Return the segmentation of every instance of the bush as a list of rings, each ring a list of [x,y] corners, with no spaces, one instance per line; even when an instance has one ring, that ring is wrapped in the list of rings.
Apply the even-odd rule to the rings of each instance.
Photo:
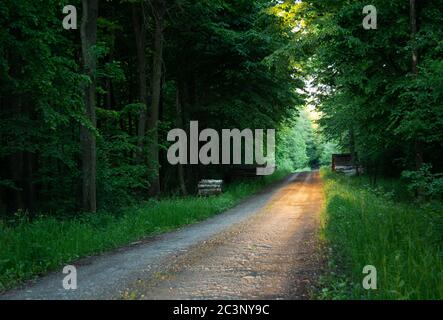
[[[424,164],[419,171],[404,171],[402,174],[402,178],[408,182],[408,189],[413,192],[419,190],[421,195],[428,199],[441,199],[443,195],[443,173],[431,174],[432,164]]]

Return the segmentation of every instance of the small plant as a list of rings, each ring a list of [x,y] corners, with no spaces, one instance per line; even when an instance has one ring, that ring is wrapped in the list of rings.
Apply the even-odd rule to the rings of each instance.
[[[426,198],[431,199],[437,199],[443,197],[443,173],[434,174],[431,172],[432,168],[432,164],[423,164],[420,170],[414,171],[404,171],[402,174],[402,178],[408,182],[408,187],[409,191],[414,192],[419,191],[420,195]]]

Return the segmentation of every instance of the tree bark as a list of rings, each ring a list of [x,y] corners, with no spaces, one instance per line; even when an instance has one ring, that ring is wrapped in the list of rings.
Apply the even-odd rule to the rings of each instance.
[[[85,86],[85,115],[90,124],[94,128],[96,128],[96,115],[95,111],[96,103],[96,79],[95,75],[96,67],[96,60],[95,55],[91,50],[96,45],[97,35],[98,0],[82,0],[83,8],[83,15],[81,27],[81,32],[82,54],[84,73],[90,77],[90,83]],[[81,128],[80,136],[82,152],[82,209],[89,212],[96,212],[96,143],[95,133],[89,128],[84,125]]]
[[[416,4],[416,0],[410,0],[410,19],[411,37],[413,41],[414,45],[412,53],[412,71],[414,74],[418,74],[418,68],[417,70],[418,62],[418,53],[416,48],[415,47],[415,39],[417,31],[417,17]]]
[[[417,23],[417,15],[416,0],[410,0],[410,18],[411,38],[413,43],[412,58],[411,60],[412,64],[412,72],[416,77],[418,74],[418,52],[416,48],[416,35],[418,30]],[[423,141],[417,137],[414,142],[415,160],[415,168],[417,172],[422,168],[423,164]],[[419,197],[423,194],[423,190],[420,187],[415,190],[415,196]]]
[[[160,107],[162,72],[163,48],[163,30],[164,26],[165,4],[165,0],[152,0],[152,6],[154,19],[155,23],[154,38],[153,66],[152,69],[152,103],[148,121],[148,130],[151,134],[148,151],[150,156],[149,167],[153,177],[151,180],[151,186],[148,194],[152,196],[157,196],[160,191],[159,162],[158,129],[159,111]]]
[[[349,131],[349,141],[351,157],[351,161],[352,163],[355,167],[356,171],[356,175],[358,176],[360,175],[359,170],[358,160],[355,145],[355,136],[353,128],[352,127]]]
[[[11,175],[11,179],[17,187],[23,189],[23,172],[24,154],[21,150],[9,156],[9,167]],[[23,192],[22,190],[11,190],[12,195],[9,199],[8,213],[14,213],[19,209],[25,210],[25,204]]]
[[[177,81],[176,88],[176,124],[177,128],[183,128],[183,121],[182,106],[180,92],[180,85]],[[187,195],[187,191],[186,186],[184,172],[184,165],[180,164],[177,165],[178,171],[178,178],[181,191],[183,195]]]
[[[146,66],[147,68],[146,56],[145,52],[146,46],[146,37],[145,16],[142,3],[132,4],[132,10],[133,24],[135,33],[137,57],[139,92],[139,99],[143,106],[139,114],[137,134],[138,138],[139,156],[138,154],[139,163],[143,161],[143,153],[145,136],[146,132],[147,110],[148,100]]]
[[[414,75],[418,75],[418,52],[415,46],[415,40],[418,29],[417,24],[417,15],[416,0],[410,0],[410,20],[411,38],[413,42],[412,58],[411,63],[412,61],[412,72]],[[423,163],[423,142],[418,138],[416,138],[414,143],[415,155],[415,164],[416,170],[421,170]]]
[[[35,158],[35,154],[29,152],[25,152],[26,168],[26,189],[25,187],[26,194],[26,205],[28,210],[32,215],[35,214],[36,205],[36,188],[34,182],[34,176],[36,164]]]

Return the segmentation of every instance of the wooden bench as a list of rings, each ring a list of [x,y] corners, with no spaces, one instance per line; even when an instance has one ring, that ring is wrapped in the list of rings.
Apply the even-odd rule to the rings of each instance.
[[[201,180],[198,184],[198,195],[201,196],[208,196],[221,194],[223,191],[223,180],[217,180],[203,179],[205,180]]]

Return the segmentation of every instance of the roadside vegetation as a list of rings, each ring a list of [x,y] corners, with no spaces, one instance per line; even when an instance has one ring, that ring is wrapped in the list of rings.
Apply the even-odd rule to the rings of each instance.
[[[312,51],[312,59],[307,67],[311,69],[314,105],[320,114],[317,124],[327,140],[336,142],[342,153],[349,153],[353,162],[364,170],[366,176],[352,177],[340,176],[323,171],[326,197],[323,236],[329,250],[329,273],[324,280],[321,298],[344,299],[443,299],[443,293],[443,160],[443,90],[442,1],[424,1],[376,0],[371,3],[377,10],[378,20],[377,30],[366,30],[361,24],[362,10],[369,3],[360,0],[346,1],[316,0],[302,3],[300,9],[305,20],[305,43]],[[377,290],[363,290],[363,268],[368,265],[376,267],[378,275]]]
[[[408,191],[401,180],[379,180],[375,188],[367,177],[348,177],[333,173],[326,169],[322,169],[322,176],[325,182],[326,201],[323,216],[323,239],[326,245],[329,264],[327,272],[321,281],[322,290],[317,294],[320,299],[443,299],[443,204],[438,201],[421,202],[414,200],[413,193]],[[377,290],[365,290],[362,285],[364,276],[363,269],[367,265],[374,265],[377,270]]]

